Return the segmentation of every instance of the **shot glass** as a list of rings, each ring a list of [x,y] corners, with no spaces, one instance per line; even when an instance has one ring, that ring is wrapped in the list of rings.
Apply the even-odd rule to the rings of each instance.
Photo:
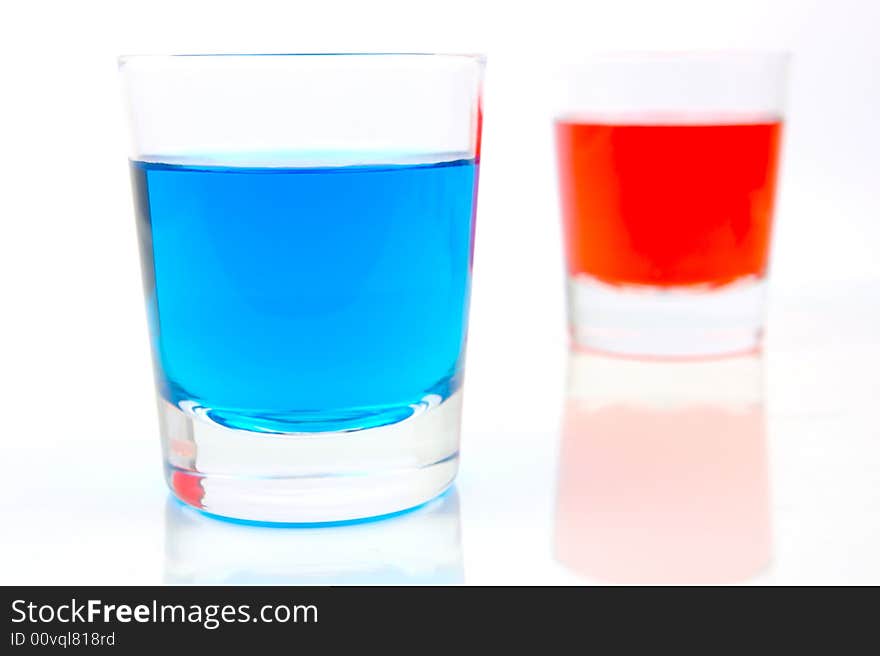
[[[133,136],[130,164],[156,382],[165,471],[170,490],[183,502],[216,515],[261,522],[322,523],[385,515],[422,504],[447,489],[456,474],[479,161],[483,57],[465,55],[367,54],[305,55],[122,56],[120,66]]]
[[[677,54],[623,54],[592,57],[566,76],[565,95],[555,126],[567,271],[569,327],[574,346],[625,355],[671,357],[708,356],[750,351],[760,344],[764,323],[764,303],[782,129],[788,58],[784,53],[685,53]]]

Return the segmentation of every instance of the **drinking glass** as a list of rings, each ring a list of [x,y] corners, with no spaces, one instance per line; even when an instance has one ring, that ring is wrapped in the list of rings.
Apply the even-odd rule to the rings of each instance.
[[[759,346],[764,324],[764,301],[782,127],[788,56],[781,53],[671,53],[603,55],[591,58],[566,77],[566,98],[555,125],[567,270],[568,313],[572,340],[575,346],[624,355],[667,356],[706,356],[748,351]]]
[[[446,490],[456,474],[479,160],[483,58],[475,55],[368,54],[306,55],[202,55],[121,57],[120,66],[133,136],[130,165],[158,399],[161,437],[167,482],[177,498],[208,513],[245,520],[288,523],[334,522],[389,514],[421,504]]]

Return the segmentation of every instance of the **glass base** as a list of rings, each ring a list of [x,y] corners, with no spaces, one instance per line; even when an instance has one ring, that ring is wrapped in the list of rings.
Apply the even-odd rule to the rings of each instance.
[[[394,514],[392,520],[380,522],[353,522],[327,527],[320,525],[294,530],[257,530],[241,522],[217,521],[169,497],[165,517],[165,582],[170,584],[257,585],[446,584],[462,583],[464,578],[459,507],[454,485],[450,491],[410,512]]]
[[[658,357],[711,357],[752,351],[760,346],[763,332],[765,285],[764,279],[751,276],[724,286],[659,287],[644,285],[609,285],[587,275],[577,275],[568,279],[568,308],[571,336],[574,346],[616,355]]]
[[[462,390],[458,391],[440,404],[424,409],[397,423],[358,431],[269,434],[233,429],[215,423],[203,415],[188,413],[162,399],[159,403],[160,426],[167,483],[175,496],[185,503],[209,513],[238,520],[287,524],[341,522],[386,515],[415,507],[443,493],[451,484],[457,472]]]

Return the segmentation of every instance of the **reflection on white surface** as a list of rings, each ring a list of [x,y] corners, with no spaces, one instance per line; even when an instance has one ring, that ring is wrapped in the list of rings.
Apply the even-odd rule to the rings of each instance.
[[[458,497],[455,489],[415,510],[382,520],[313,528],[275,527],[243,524],[211,518],[169,498],[166,509],[165,579],[167,583],[234,584],[450,584],[464,582]]]
[[[560,460],[555,531],[556,559],[575,573],[602,581],[634,583],[706,583],[744,581],[759,573],[771,559],[771,539],[761,356],[753,355],[702,361],[644,361],[613,358],[574,352],[569,357]]]

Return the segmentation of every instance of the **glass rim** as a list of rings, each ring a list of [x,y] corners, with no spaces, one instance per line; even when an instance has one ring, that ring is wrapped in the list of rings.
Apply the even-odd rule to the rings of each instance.
[[[585,62],[632,62],[645,61],[650,62],[677,61],[699,61],[772,60],[788,62],[793,58],[793,51],[786,49],[696,49],[666,50],[658,49],[656,50],[607,50],[587,51],[576,57],[572,58],[574,63]]]
[[[454,59],[462,59],[485,65],[487,56],[481,53],[413,52],[374,51],[376,52],[299,52],[211,53],[130,54],[126,54],[117,56],[117,62],[120,67],[130,62],[141,61],[172,61],[176,59],[194,59],[199,58],[212,59],[289,58],[334,58],[347,59],[376,58],[386,59],[399,58]]]

